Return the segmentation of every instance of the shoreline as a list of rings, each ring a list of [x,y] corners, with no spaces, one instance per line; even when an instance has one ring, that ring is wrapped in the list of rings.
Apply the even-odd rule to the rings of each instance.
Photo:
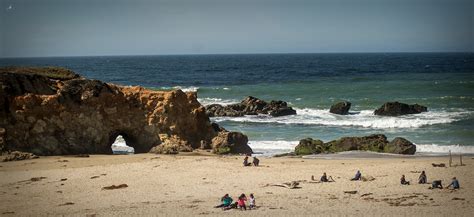
[[[442,167],[433,167],[431,163],[447,163],[448,159],[444,157],[328,159],[312,159],[285,157],[277,158],[262,158],[260,167],[242,167],[243,156],[224,156],[212,155],[206,152],[192,152],[175,155],[136,154],[132,155],[92,155],[88,158],[81,158],[70,156],[52,156],[29,160],[0,163],[0,201],[0,214],[7,216],[51,216],[69,215],[77,216],[92,215],[106,216],[123,215],[144,215],[187,216],[191,215],[214,216],[267,216],[286,216],[341,215],[390,216],[394,215],[441,216],[451,215],[458,216],[470,216],[474,210],[474,175],[472,171],[474,164],[474,159],[470,157],[463,159],[464,166]],[[249,211],[230,210],[226,211],[213,208],[225,193],[229,193],[234,199],[242,193],[255,195],[258,209]],[[444,185],[449,184],[450,178],[456,175],[461,184],[461,190],[428,190],[429,185],[414,184],[406,186],[399,185],[400,175],[405,174],[408,181],[416,182],[419,172],[425,170],[429,181],[441,179]],[[325,171],[337,181],[330,183],[310,183],[311,176],[318,178]],[[301,180],[300,189],[291,189],[265,185],[282,183]],[[367,182],[348,180],[353,177],[356,170],[361,170],[363,176],[372,176],[376,180]],[[112,190],[102,190],[105,186],[126,184],[128,187]],[[358,191],[354,194],[349,194],[344,191]]]

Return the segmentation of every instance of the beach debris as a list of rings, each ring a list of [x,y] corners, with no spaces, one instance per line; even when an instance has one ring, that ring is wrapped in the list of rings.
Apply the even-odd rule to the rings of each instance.
[[[72,202],[66,202],[66,203],[58,205],[59,206],[65,206],[70,205],[74,205],[74,203]]]
[[[354,190],[352,191],[344,191],[344,193],[349,194],[355,194],[359,191]]]
[[[368,175],[367,176],[363,176],[362,175],[361,180],[365,182],[368,181],[373,181],[376,179],[372,176]]]
[[[364,194],[363,194],[359,197],[365,197],[366,196],[373,195],[373,193],[366,193]]]
[[[68,178],[64,178],[60,179],[60,181],[66,181],[67,179]]]
[[[5,211],[7,212],[3,212],[2,215],[9,214],[15,214],[15,212],[11,211]]]
[[[93,176],[89,179],[95,179],[101,177],[99,176]]]
[[[296,181],[290,181],[292,182],[288,182],[279,184],[267,184],[262,187],[274,186],[281,187],[282,187],[290,189],[298,189],[302,187],[299,187],[300,182]]]
[[[89,154],[78,154],[80,155],[76,155],[75,157],[86,158],[90,157]]]
[[[3,162],[13,161],[17,161],[31,159],[35,159],[39,158],[39,157],[31,153],[25,152],[16,151],[12,151],[12,152],[3,153],[3,156],[1,156]]]
[[[455,197],[451,199],[454,200],[460,200],[464,201],[466,199],[462,198]]]
[[[40,181],[43,179],[46,179],[46,177],[34,177],[29,180],[33,182]]]
[[[126,184],[121,184],[119,185],[114,185],[103,187],[102,190],[112,190],[117,189],[126,188],[129,186]]]
[[[443,163],[435,164],[437,163],[432,163],[432,166],[435,167],[445,167],[447,166]]]

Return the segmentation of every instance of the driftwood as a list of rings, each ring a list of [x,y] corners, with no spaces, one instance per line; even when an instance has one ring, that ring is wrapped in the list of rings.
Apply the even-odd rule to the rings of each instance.
[[[119,185],[114,185],[103,187],[102,190],[112,190],[117,189],[126,188],[129,186],[126,184],[121,184]]]
[[[355,194],[359,191],[353,190],[355,191],[344,191],[344,193],[349,194]]]
[[[291,181],[293,182],[289,182],[280,184],[267,184],[263,187],[273,186],[282,187],[290,189],[298,189],[302,187],[299,187],[300,182],[298,181]]]
[[[443,163],[435,164],[437,163],[432,163],[432,166],[435,167],[445,167],[447,166]]]

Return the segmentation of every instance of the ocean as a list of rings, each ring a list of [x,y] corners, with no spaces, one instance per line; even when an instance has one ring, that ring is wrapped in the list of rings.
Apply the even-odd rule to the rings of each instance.
[[[199,101],[203,104],[227,104],[239,102],[248,95],[267,100],[283,100],[296,109],[298,115],[273,118],[266,116],[224,117],[210,118],[228,130],[244,132],[249,138],[249,145],[257,152],[267,155],[292,151],[300,139],[310,137],[328,141],[345,136],[362,136],[377,133],[385,134],[390,140],[396,137],[403,137],[417,144],[417,151],[423,153],[445,153],[450,150],[456,153],[474,153],[474,53],[358,53],[356,54],[269,54],[203,55],[117,56],[83,57],[11,58],[0,59],[0,66],[61,66],[71,69],[85,77],[123,85],[138,85],[158,90],[179,88],[185,91],[197,91]],[[382,117],[373,115],[373,111],[387,101],[397,101],[411,104],[416,103],[427,106],[429,111],[425,113],[395,117]],[[341,100],[346,100],[352,102],[351,115],[341,116],[329,113],[329,106]]]

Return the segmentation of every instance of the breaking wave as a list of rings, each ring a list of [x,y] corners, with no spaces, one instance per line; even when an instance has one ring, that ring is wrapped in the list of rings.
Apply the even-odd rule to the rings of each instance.
[[[379,129],[402,128],[417,128],[430,125],[450,123],[461,120],[473,113],[470,111],[430,111],[419,114],[407,115],[395,117],[378,116],[374,115],[372,110],[364,110],[357,112],[353,112],[349,115],[338,115],[330,113],[328,110],[314,109],[304,108],[306,109],[296,109],[297,115],[278,117],[271,117],[267,115],[262,115],[238,117],[216,117],[212,120],[218,122],[226,121],[241,122],[264,123],[293,124],[318,125],[327,126],[338,126],[359,127]]]

